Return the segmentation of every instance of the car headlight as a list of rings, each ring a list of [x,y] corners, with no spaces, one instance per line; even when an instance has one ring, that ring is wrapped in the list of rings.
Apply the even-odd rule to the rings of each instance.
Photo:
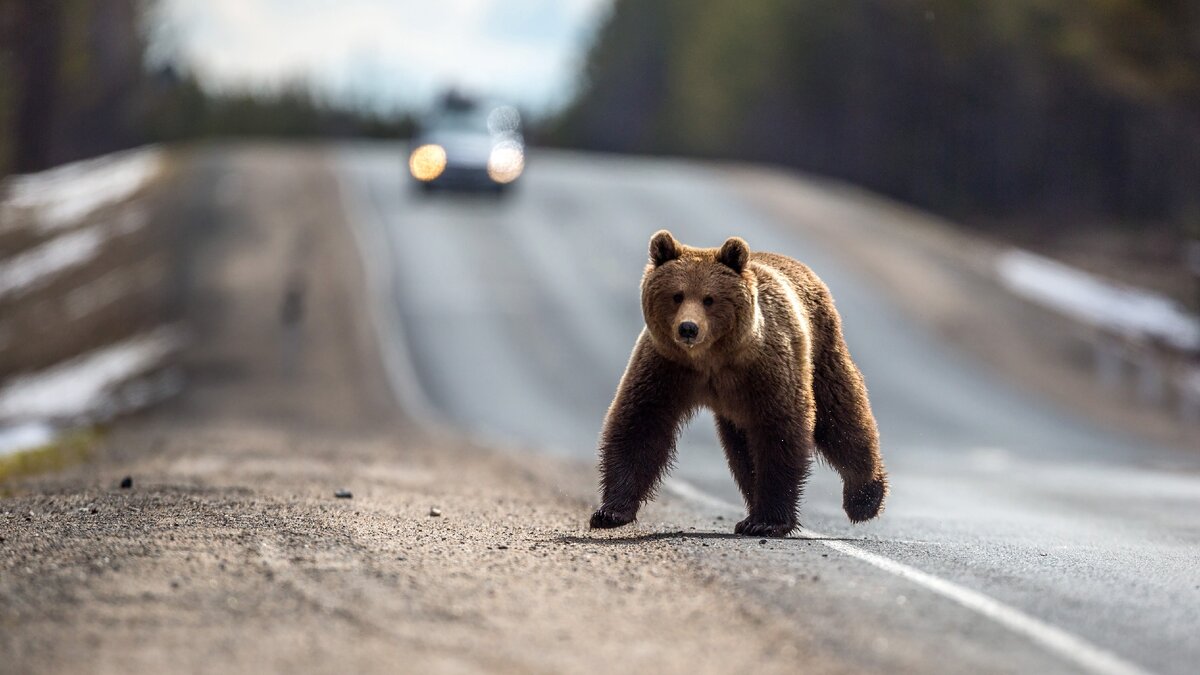
[[[524,167],[524,154],[522,145],[514,141],[504,141],[493,147],[489,156],[487,168],[488,175],[493,181],[503,184],[512,182],[520,176]]]
[[[435,144],[426,144],[415,149],[410,156],[409,165],[410,171],[415,179],[425,182],[432,181],[444,172],[447,162],[447,156],[444,148]]]

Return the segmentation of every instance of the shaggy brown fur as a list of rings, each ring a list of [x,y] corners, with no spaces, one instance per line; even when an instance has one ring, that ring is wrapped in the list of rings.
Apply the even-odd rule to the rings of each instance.
[[[785,536],[797,526],[797,508],[814,450],[818,451],[843,477],[845,513],[856,523],[878,516],[887,490],[887,478],[879,450],[878,435],[863,380],[843,341],[840,318],[827,288],[807,266],[782,255],[750,251],[744,240],[730,237],[720,249],[700,249],[682,245],[666,230],[656,233],[650,241],[650,261],[642,280],[642,303],[646,326],[639,338],[607,416],[600,444],[603,503],[590,519],[592,528],[618,527],[634,520],[641,504],[651,496],[673,456],[678,429],[700,406],[712,409],[731,471],[748,507],[748,517],[737,524],[734,532],[757,536]]]

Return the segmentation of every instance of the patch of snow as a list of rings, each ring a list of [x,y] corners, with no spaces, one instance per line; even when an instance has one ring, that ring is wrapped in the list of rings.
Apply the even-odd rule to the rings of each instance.
[[[13,379],[0,389],[0,422],[27,422],[57,420],[77,420],[112,407],[111,394],[122,383],[154,367],[179,346],[180,336],[175,328],[165,327],[91,352],[41,372]]]
[[[0,260],[0,298],[26,289],[46,280],[55,273],[83,263],[95,256],[105,239],[103,226],[93,226],[82,230],[62,235],[6,260]]]
[[[1153,338],[1181,350],[1200,350],[1200,319],[1190,314],[1169,298],[1152,292],[1118,284],[1048,258],[1018,249],[1012,249],[1001,254],[996,261],[996,271],[1001,282],[1013,292],[1084,323],[1132,338]]]
[[[49,444],[54,440],[56,433],[53,427],[45,423],[39,422],[30,422],[7,427],[0,427],[0,457],[40,447]]]
[[[154,145],[71,163],[41,172],[11,177],[5,183],[5,202],[0,207],[0,221],[7,221],[17,212],[31,213],[39,230],[43,232],[59,229],[73,225],[98,208],[124,200],[136,192],[160,171],[163,163],[163,151]]]

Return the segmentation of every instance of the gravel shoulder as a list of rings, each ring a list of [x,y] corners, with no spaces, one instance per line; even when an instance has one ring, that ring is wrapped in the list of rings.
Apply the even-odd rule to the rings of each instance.
[[[857,669],[783,613],[746,599],[689,559],[708,541],[675,536],[674,532],[591,535],[583,522],[594,494],[592,467],[553,462],[428,433],[395,412],[369,331],[357,255],[344,223],[334,181],[312,149],[271,146],[192,149],[183,156],[175,178],[181,186],[164,213],[182,223],[179,299],[193,338],[182,363],[191,380],[183,397],[109,430],[82,465],[6,486],[11,495],[0,501],[0,669],[16,673],[89,672],[578,672],[595,671],[731,672],[838,671]],[[717,539],[734,556],[758,542]],[[351,500],[333,497],[342,488],[352,491]]]

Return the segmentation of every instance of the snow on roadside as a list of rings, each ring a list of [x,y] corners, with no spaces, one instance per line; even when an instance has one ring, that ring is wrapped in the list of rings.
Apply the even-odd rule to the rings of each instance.
[[[41,422],[31,422],[9,427],[0,427],[0,457],[47,445],[53,441],[56,435],[54,428],[48,424]]]
[[[181,338],[179,331],[172,327],[162,327],[118,343],[101,348],[40,372],[11,379],[0,388],[0,425],[12,427],[40,422],[71,421],[89,418],[104,410],[114,388],[160,364],[166,357],[180,346]]]
[[[1051,259],[1018,249],[1011,249],[999,255],[996,261],[996,270],[1001,282],[1014,293],[1090,325],[1131,337],[1156,338],[1175,348],[1186,350],[1200,350],[1200,321],[1169,298],[1152,292],[1114,283]]]
[[[63,270],[86,262],[96,255],[105,240],[104,226],[92,226],[82,230],[62,235],[8,259],[0,260],[0,299],[28,288]]]
[[[124,200],[139,190],[162,169],[164,152],[154,145],[67,164],[38,173],[10,177],[0,193],[6,199],[0,207],[0,223],[11,222],[15,214],[27,212],[31,214],[39,231],[47,232],[73,225],[98,208]],[[0,231],[6,228],[0,224]]]
[[[20,293],[48,280],[59,272],[87,262],[97,254],[107,238],[129,235],[136,232],[146,225],[147,217],[144,210],[134,207],[126,210],[113,223],[95,225],[61,235],[9,258],[0,259],[0,300],[9,295]]]

